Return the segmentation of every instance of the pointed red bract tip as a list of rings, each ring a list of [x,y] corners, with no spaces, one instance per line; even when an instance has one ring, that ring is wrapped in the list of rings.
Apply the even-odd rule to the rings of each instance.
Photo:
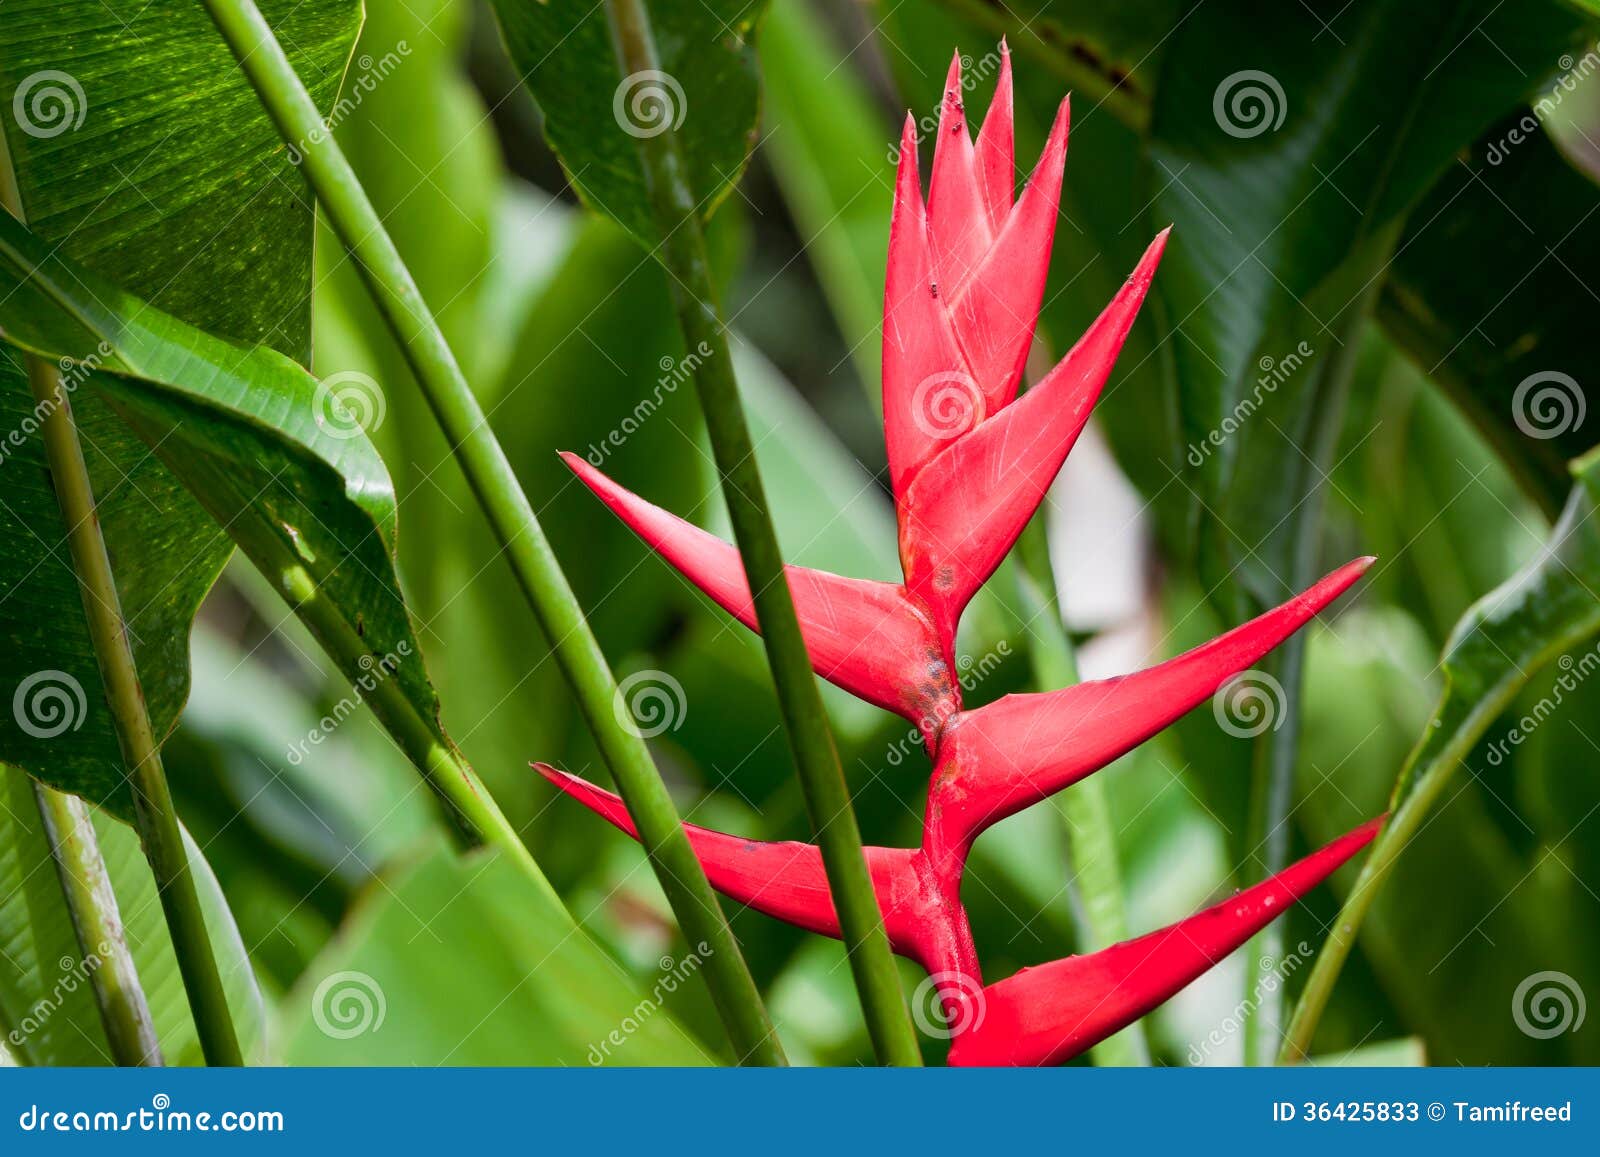
[[[996,230],[995,240],[986,248],[974,273],[960,285],[950,307],[952,322],[963,353],[985,397],[987,413],[995,414],[1014,399],[1035,331],[1049,268],[1061,192],[1069,117],[1068,107],[1064,101],[1051,134],[1024,192]]]
[[[929,187],[927,209],[935,272],[947,300],[960,294],[992,245],[994,234],[980,189],[974,147],[967,126],[959,53],[953,61],[941,100],[940,120]]]
[[[763,913],[809,931],[838,938],[840,930],[819,848],[806,843],[747,840],[684,822],[684,832],[715,890]],[[929,918],[928,903],[913,864],[915,850],[866,846],[867,868],[894,950],[918,960],[927,956],[926,943],[939,932],[937,922]],[[622,799],[614,793],[545,763],[531,764],[551,784],[636,840],[639,832]]]
[[[1092,411],[1147,293],[1164,249],[1164,237],[1155,239],[1122,289],[1063,360],[1025,395],[940,451],[901,492],[900,548],[908,589],[930,606],[941,629],[951,629],[966,604],[997,567],[1039,505]],[[1000,313],[1010,309],[996,296]],[[1012,222],[1025,210],[1020,204]]]
[[[1000,234],[1013,205],[1015,181],[1013,90],[1009,53],[1002,39],[1000,72],[993,97],[979,132],[975,148],[976,173],[982,199],[987,211],[990,232],[996,236]]]
[[[906,717],[931,737],[959,707],[959,685],[951,670],[953,655],[937,634],[930,620],[898,584],[840,577],[827,572],[792,565],[784,568],[808,653],[815,672],[858,697]],[[578,455],[563,451],[562,458],[584,484],[636,534],[713,601],[753,631],[760,628],[741,558],[734,546],[629,492]]]
[[[957,717],[944,732],[938,749],[941,769],[930,790],[928,817],[931,842],[950,849],[964,848],[985,828],[1081,780],[1147,740],[1211,697],[1226,681],[1243,672],[1336,599],[1366,571],[1368,560],[1358,559],[1334,571],[1296,597],[1221,636],[1168,661],[1129,675],[1089,682],[1047,693],[1013,694]]]
[[[1071,957],[1022,971],[983,990],[970,1030],[955,1039],[948,1058],[951,1066],[1055,1064],[1070,1059],[1151,1011],[1233,952],[1352,857],[1374,837],[1383,819],[1379,816],[1274,876],[1168,928],[1083,956]]]

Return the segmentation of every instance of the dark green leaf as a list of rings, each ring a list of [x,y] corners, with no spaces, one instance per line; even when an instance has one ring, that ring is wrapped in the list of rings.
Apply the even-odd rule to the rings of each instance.
[[[393,570],[395,500],[384,465],[349,410],[295,361],[267,347],[244,348],[194,329],[47,251],[48,247],[7,215],[0,218],[0,336],[41,356],[93,369],[91,384],[140,435],[294,605],[313,600],[366,648],[362,655],[350,655],[340,639],[327,637],[327,621],[309,623],[345,665],[345,675],[369,691],[384,680],[399,686],[419,722],[444,744],[433,693]],[[97,801],[127,804],[126,787],[113,765],[86,754],[68,765],[53,737],[36,728],[15,741],[39,777]],[[381,405],[382,393],[370,382],[364,402]],[[182,543],[162,543],[172,557],[183,557]]]
[[[1600,412],[1589,413],[1583,385],[1593,377],[1593,319],[1600,302],[1584,277],[1600,266],[1600,221],[1595,184],[1565,161],[1530,108],[1490,130],[1417,207],[1384,287],[1379,316],[1395,341],[1471,418],[1523,486],[1551,514],[1558,510],[1570,484],[1566,463],[1600,441]],[[1462,262],[1470,263],[1472,276],[1461,276]]]
[[[659,73],[623,76],[613,51],[604,7],[584,0],[495,0],[494,6],[511,58],[545,115],[545,132],[577,190],[592,207],[618,220],[650,250],[662,239],[649,203],[637,140],[672,128],[678,134],[698,212],[707,219],[739,179],[756,139],[759,96],[755,55],[751,43],[765,0],[658,0],[649,10],[661,57]]]
[[[36,233],[68,256],[192,324],[246,343],[263,342],[302,362],[309,357],[312,208],[280,140],[200,5],[148,5],[132,0],[8,0],[0,31],[0,90],[8,95],[0,126],[23,209]],[[108,802],[119,781],[120,756],[103,695],[19,354],[0,349],[0,538],[0,631],[9,646],[0,720],[0,758]],[[232,549],[227,537],[162,460],[93,391],[79,390],[74,408],[153,726],[159,737],[172,728],[188,690],[187,637],[193,614]],[[330,106],[360,18],[359,0],[270,0],[262,9],[284,37],[321,106]],[[11,706],[22,682],[36,674],[33,690],[61,687],[73,714],[48,742],[22,730]]]
[[[1187,442],[1201,460],[1194,473],[1212,578],[1260,603],[1282,598],[1294,512],[1306,496],[1304,462],[1328,365],[1348,345],[1366,294],[1381,274],[1394,224],[1450,164],[1453,155],[1529,94],[1585,29],[1571,12],[1548,2],[1509,9],[1491,0],[1437,0],[1424,4],[1384,0],[1296,5],[1266,19],[1251,0],[1227,0],[1196,7],[1166,45],[1151,121],[1155,221],[1176,226],[1157,284],[1166,311]]]

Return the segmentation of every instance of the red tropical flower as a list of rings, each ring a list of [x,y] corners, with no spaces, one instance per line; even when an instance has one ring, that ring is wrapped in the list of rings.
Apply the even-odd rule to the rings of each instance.
[[[1013,200],[1012,101],[1009,58],[1004,45],[996,94],[975,143],[966,130],[959,56],[951,62],[927,202],[922,200],[913,120],[908,116],[902,141],[889,246],[883,330],[885,432],[903,575],[901,584],[852,579],[793,565],[786,570],[812,664],[820,676],[917,724],[934,763],[919,848],[866,848],[868,867],[892,947],[933,974],[953,1036],[951,1064],[1042,1064],[1068,1059],[1148,1012],[1238,947],[1363,847],[1376,831],[1374,820],[1251,889],[1165,929],[1094,953],[1060,960],[985,986],[959,889],[972,842],[988,827],[1102,768],[1200,704],[1325,608],[1359,578],[1373,559],[1351,561],[1287,603],[1181,656],[1134,674],[963,709],[953,653],[959,616],[1031,519],[1089,416],[1154,276],[1168,234],[1159,234],[1112,302],[1056,367],[1018,399],[1017,392],[1043,295],[1059,199],[1069,114],[1064,100],[1038,165],[1021,196]],[[812,932],[841,934],[820,853],[813,844],[760,842],[686,825],[689,838],[715,889],[744,904]],[[736,548],[623,489],[575,454],[563,455],[569,466],[604,503],[702,591],[753,630],[759,625]],[[619,796],[552,767],[536,765],[552,783],[631,836],[638,834]]]

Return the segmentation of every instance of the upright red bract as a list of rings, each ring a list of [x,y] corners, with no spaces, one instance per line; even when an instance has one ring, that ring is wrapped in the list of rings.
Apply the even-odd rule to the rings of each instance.
[[[1040,504],[1094,406],[1155,274],[1168,234],[1159,233],[1113,301],[1061,361],[1018,400],[1018,389],[1044,290],[1059,200],[1069,116],[1064,100],[1040,160],[1022,195],[1014,200],[1010,58],[1004,47],[996,95],[975,143],[967,131],[959,55],[947,79],[927,204],[921,195],[914,124],[908,115],[902,140],[890,237],[883,323],[883,404],[890,477],[896,503],[902,583],[872,582],[789,566],[787,575],[814,669],[836,685],[915,722],[934,762],[919,848],[866,848],[869,871],[891,944],[933,976],[952,1032],[951,1064],[1043,1064],[1066,1060],[1151,1010],[1243,943],[1363,847],[1376,831],[1371,822],[1243,893],[1165,929],[1094,953],[1060,960],[985,986],[960,891],[967,856],[981,831],[1105,766],[1200,704],[1325,608],[1359,578],[1372,559],[1349,562],[1289,602],[1183,655],[1138,673],[963,709],[955,665],[955,631],[965,606],[1002,560]],[[813,844],[756,842],[686,824],[691,843],[715,889],[744,904],[816,933],[841,934],[820,853]],[[576,455],[565,454],[568,465],[605,504],[710,598],[754,630],[759,626],[736,548],[626,491]],[[619,796],[540,763],[549,781],[630,835],[638,834]]]

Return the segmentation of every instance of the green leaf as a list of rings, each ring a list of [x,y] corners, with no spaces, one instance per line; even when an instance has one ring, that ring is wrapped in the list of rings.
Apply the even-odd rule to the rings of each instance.
[[[17,193],[35,232],[66,256],[148,298],[161,310],[240,342],[264,342],[301,361],[309,358],[312,209],[285,150],[206,14],[196,5],[144,5],[128,0],[8,0],[0,32],[0,90],[8,94],[8,114],[0,119]],[[0,696],[9,709],[23,681],[40,674],[32,688],[60,687],[72,713],[48,744],[20,728],[14,710],[0,710],[0,758],[101,802],[120,795],[120,759],[46,467],[34,404],[16,352],[0,349],[0,568],[0,633],[9,643]],[[226,536],[159,456],[94,391],[78,390],[74,408],[153,726],[160,737],[170,732],[188,692],[188,626],[232,548]],[[262,7],[289,42],[322,107],[330,105],[360,18],[359,0],[273,0]]]
[[[1302,449],[1317,423],[1318,382],[1349,343],[1364,295],[1382,271],[1391,229],[1465,146],[1529,94],[1566,49],[1579,43],[1585,27],[1571,12],[1548,2],[1508,9],[1491,0],[1365,0],[1323,12],[1302,5],[1262,21],[1243,0],[1197,7],[1168,41],[1151,119],[1155,222],[1175,225],[1157,285],[1168,325],[1186,440],[1201,459],[1195,473],[1210,574],[1249,602],[1270,603],[1282,598],[1295,510],[1305,497]]]
[[[1390,801],[1390,819],[1378,837],[1310,975],[1288,1033],[1288,1055],[1304,1055],[1356,935],[1390,873],[1429,820],[1446,788],[1489,730],[1540,670],[1562,657],[1555,690],[1527,716],[1509,725],[1483,752],[1481,767],[1494,768],[1506,761],[1597,665],[1593,647],[1573,653],[1600,632],[1600,529],[1600,456],[1598,452],[1574,464],[1575,484],[1561,516],[1542,549],[1519,572],[1478,601],[1458,622],[1440,660],[1445,686],[1440,700],[1397,780]],[[1564,930],[1539,920],[1539,907],[1495,906],[1482,920],[1501,915],[1516,927],[1516,943],[1539,942],[1541,967],[1567,966]],[[1480,869],[1505,871],[1513,856],[1501,838],[1473,847]],[[1435,886],[1449,886],[1448,875],[1434,868]],[[1535,874],[1531,871],[1498,896],[1509,894]],[[1519,1043],[1528,1049],[1540,1043],[1523,1034]],[[1502,951],[1492,955],[1494,964],[1510,963]],[[1564,1049],[1568,1042],[1556,1039],[1545,1047]],[[1414,902],[1427,903],[1425,890],[1416,892]]]
[[[1047,65],[1084,103],[1081,107],[1098,110],[1103,106],[1131,127],[1144,128],[1170,30],[1184,18],[1184,0],[1132,0],[1117,4],[1084,3],[1080,0],[1010,0],[999,6],[980,0],[943,0],[943,6],[955,14],[994,33],[1007,35],[1014,50]]]
[[[1401,808],[1424,780],[1459,763],[1485,730],[1538,670],[1600,631],[1600,521],[1595,515],[1600,498],[1600,454],[1574,464],[1575,486],[1543,550],[1518,573],[1478,601],[1456,625],[1441,660],[1446,688],[1429,726],[1396,785],[1391,806]]]
[[[1379,304],[1381,321],[1400,347],[1443,388],[1495,448],[1524,489],[1552,515],[1559,510],[1570,481],[1566,463],[1600,441],[1600,412],[1589,413],[1581,383],[1592,374],[1593,319],[1597,303],[1581,272],[1600,267],[1600,219],[1593,213],[1600,190],[1561,155],[1530,108],[1492,128],[1424,199],[1403,239]],[[1461,277],[1461,263],[1469,254],[1473,275]]]
[[[545,132],[577,191],[590,206],[622,223],[649,250],[662,239],[649,202],[636,140],[672,128],[678,135],[698,213],[707,219],[739,180],[756,139],[759,95],[755,55],[751,43],[765,0],[664,0],[651,5],[651,18],[661,57],[659,73],[623,76],[613,51],[603,6],[579,0],[495,0],[493,5],[511,58],[544,114]]]
[[[91,385],[134,428],[292,603],[321,611],[305,617],[320,641],[340,658],[346,675],[368,692],[385,683],[399,688],[420,726],[447,747],[437,719],[437,705],[393,570],[396,501],[383,463],[350,413],[298,363],[267,347],[244,348],[200,332],[64,260],[7,215],[0,220],[0,337],[40,355],[90,369]],[[17,742],[40,778],[115,807],[128,805],[127,789],[115,765],[87,757],[67,765],[47,731],[36,728]],[[358,637],[364,653],[351,655],[343,643]],[[159,544],[181,559],[182,543]],[[379,392],[364,399],[381,404]]]
[[[661,972],[648,989],[637,984],[581,930],[575,930],[566,912],[493,852],[460,856],[439,848],[372,894],[286,1003],[286,1060],[295,1065],[586,1065],[699,1065],[712,1059],[664,1007],[673,992],[690,984],[704,962],[692,947],[676,960],[662,959]]]
[[[21,1063],[53,1066],[111,1064],[111,1053],[88,980],[100,960],[92,948],[87,956],[79,949],[27,775],[0,766],[0,1026],[5,1050]],[[171,941],[166,930],[154,879],[131,829],[98,814],[94,826],[123,921],[126,938],[168,1064],[201,1064],[200,1049]],[[263,1008],[253,971],[224,897],[205,859],[185,832],[185,842],[219,969],[247,1057],[263,1045]]]

